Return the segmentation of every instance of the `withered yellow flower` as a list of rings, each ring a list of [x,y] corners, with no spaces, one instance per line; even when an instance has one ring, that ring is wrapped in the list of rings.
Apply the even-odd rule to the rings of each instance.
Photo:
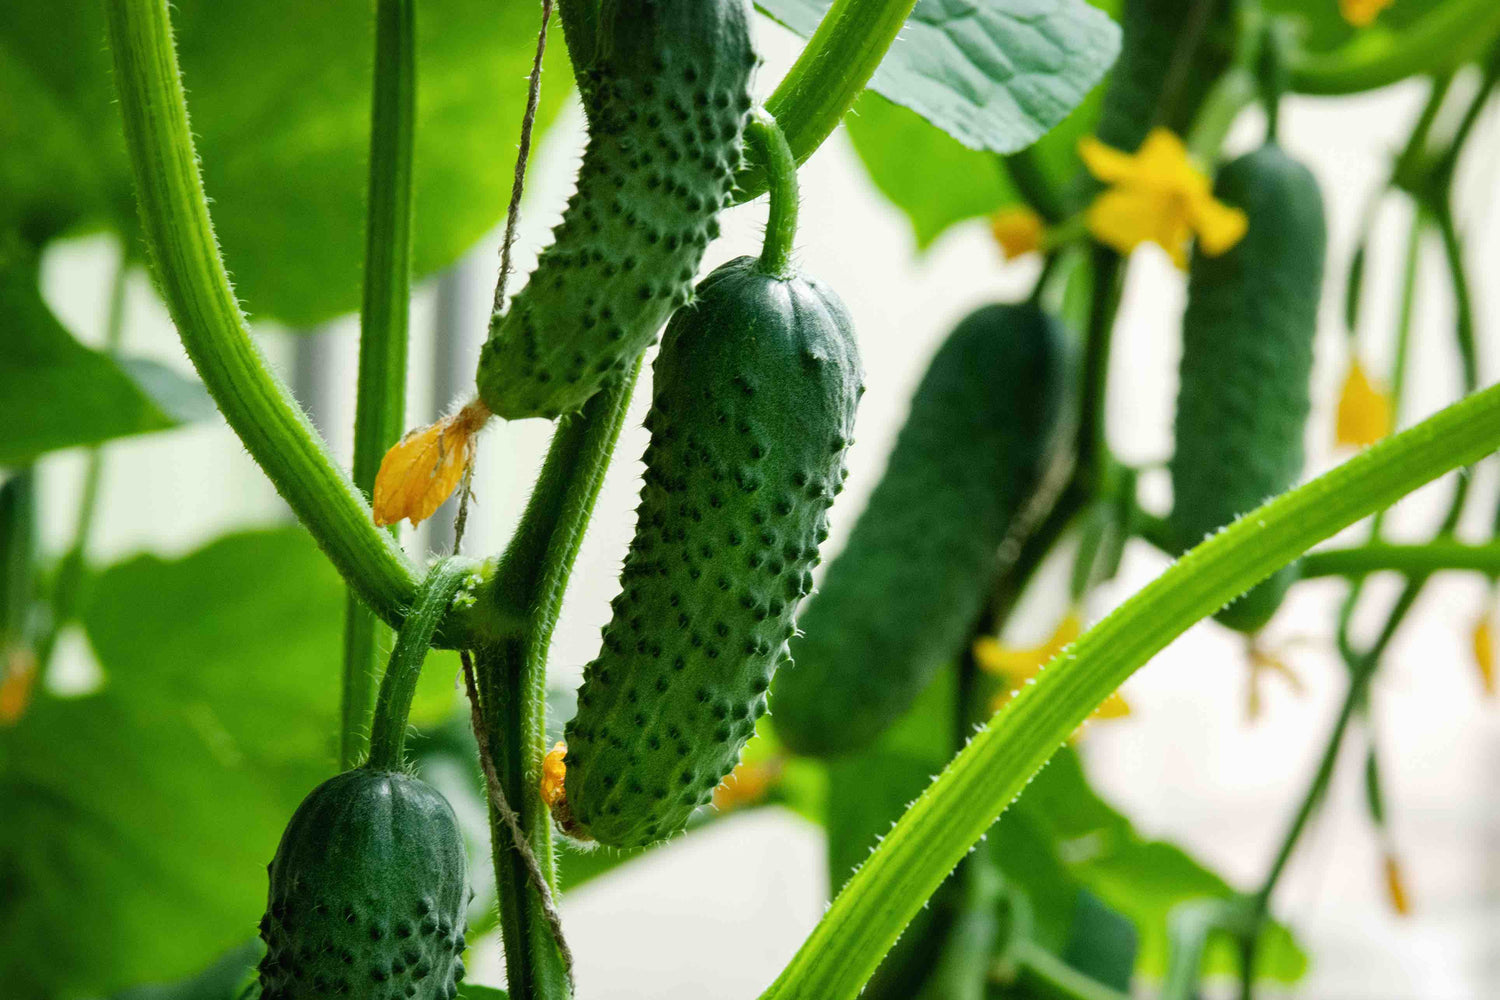
[[[1041,248],[1045,227],[1042,218],[1029,208],[1022,206],[1012,206],[999,210],[990,217],[991,233],[1006,260],[1012,260]]]
[[[1486,611],[1475,623],[1471,636],[1473,656],[1485,695],[1493,697],[1497,689],[1496,664],[1492,612]]]
[[[1188,245],[1195,235],[1201,250],[1212,257],[1223,253],[1241,241],[1249,224],[1244,212],[1214,199],[1208,179],[1192,162],[1182,142],[1169,129],[1157,128],[1150,133],[1136,154],[1127,153],[1108,146],[1091,136],[1080,140],[1079,152],[1090,173],[1110,187],[1097,196],[1084,215],[1089,230],[1098,241],[1126,255],[1146,241],[1163,248],[1180,268],[1186,268]]]
[[[459,485],[473,460],[476,435],[490,417],[489,410],[476,400],[453,414],[425,427],[411,431],[386,453],[377,474],[373,492],[373,513],[375,524],[385,526],[406,519],[414,526],[431,516]]]
[[[1388,900],[1394,912],[1403,917],[1411,914],[1411,904],[1400,862],[1393,852],[1387,851],[1384,857],[1383,866]]]
[[[1389,393],[1384,386],[1369,378],[1358,359],[1352,359],[1341,392],[1337,407],[1335,437],[1339,446],[1366,447],[1388,436],[1392,428],[1392,404]]]
[[[36,657],[29,648],[14,646],[6,650],[0,662],[0,726],[9,726],[19,721],[30,703],[37,671]]]
[[[1360,28],[1366,27],[1373,23],[1380,13],[1392,4],[1395,0],[1339,0],[1340,11],[1344,19],[1353,27]]]
[[[567,748],[565,743],[558,741],[544,757],[542,765],[542,775],[539,792],[542,801],[549,809],[564,797],[565,788],[566,766],[565,760]]]
[[[1060,621],[1050,636],[1041,644],[1031,647],[1008,647],[993,637],[981,637],[972,648],[976,663],[984,671],[1000,678],[1013,688],[1018,688],[1039,673],[1043,667],[1081,635],[1083,628],[1082,616],[1077,609],[1071,609]],[[1130,714],[1129,704],[1115,691],[1093,712],[1091,719],[1118,719]],[[991,707],[992,711],[997,710],[1011,698],[1008,689],[996,697]]]

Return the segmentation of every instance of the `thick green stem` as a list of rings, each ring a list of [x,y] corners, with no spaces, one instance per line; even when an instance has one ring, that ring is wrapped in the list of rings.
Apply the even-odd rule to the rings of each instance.
[[[1341,95],[1383,87],[1415,74],[1456,67],[1483,51],[1500,30],[1500,5],[1491,0],[1449,0],[1400,32],[1390,32],[1378,37],[1359,35],[1339,49],[1325,53],[1300,52],[1289,56],[1289,82],[1292,90],[1308,94]]]
[[[835,0],[789,72],[766,101],[766,108],[779,124],[797,164],[804,162],[831,134],[870,79],[911,12],[917,0]],[[737,202],[749,201],[767,190],[766,163],[754,155],[736,177]]]
[[[539,796],[542,758],[545,752],[546,667],[551,638],[571,570],[627,411],[640,363],[624,379],[592,397],[579,416],[567,418],[559,425],[528,505],[495,575],[495,588],[504,613],[512,615],[513,638],[478,652],[475,663],[493,761],[507,800],[517,813],[532,852],[556,893],[556,874],[550,817]],[[567,976],[542,905],[502,817],[491,808],[491,833],[510,995],[517,1000],[550,1000],[568,995]]]
[[[768,112],[761,110],[753,113],[746,127],[746,138],[765,166],[770,193],[767,222],[759,268],[766,274],[783,278],[790,277],[792,272],[791,255],[797,231],[799,202],[797,165],[785,136]]]
[[[1026,204],[1039,215],[1048,226],[1055,226],[1064,221],[1070,213],[1066,200],[1039,160],[1038,146],[1033,145],[1014,153],[999,158],[1010,179]]]
[[[363,291],[353,456],[353,484],[368,499],[384,454],[399,438],[404,428],[409,322],[414,116],[416,84],[414,3],[410,0],[380,0],[377,5]],[[369,714],[380,623],[351,587],[346,604],[343,655],[340,744],[341,766],[347,770],[359,759]]]
[[[997,714],[906,813],[848,884],[765,998],[853,998],[902,929],[947,874],[1077,726],[1132,673],[1179,634],[1317,543],[1448,471],[1482,458],[1500,445],[1500,387],[1492,387],[1375,446],[1341,466],[1247,515],[1194,549],[1082,637]]]
[[[381,682],[373,718],[367,767],[379,770],[401,770],[408,720],[419,677],[434,635],[450,604],[473,574],[461,561],[450,557],[434,564],[419,587],[416,601],[399,629],[389,663]]]
[[[334,463],[325,446],[252,339],[219,254],[200,177],[172,35],[167,0],[108,0],[106,6],[117,93],[145,238],[159,288],[191,361],[232,428],[349,584],[388,623],[398,625],[416,590],[416,572],[390,537],[374,527],[368,505]]]
[[[1097,246],[1092,250],[1093,270],[1092,300],[1084,350],[1081,395],[1083,409],[1079,420],[1077,446],[1077,469],[1086,493],[1096,494],[1107,477],[1108,467],[1112,459],[1108,443],[1105,416],[1112,335],[1121,293],[1123,262],[1119,254],[1107,247]]]

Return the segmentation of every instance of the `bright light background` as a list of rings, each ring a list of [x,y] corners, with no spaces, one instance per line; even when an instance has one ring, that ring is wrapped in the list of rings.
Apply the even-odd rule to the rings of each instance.
[[[1405,864],[1415,913],[1399,919],[1385,903],[1378,844],[1362,805],[1363,734],[1354,734],[1325,808],[1284,879],[1275,910],[1302,935],[1313,969],[1292,995],[1309,998],[1471,1000],[1500,996],[1500,705],[1482,700],[1467,636],[1487,597],[1482,581],[1454,574],[1435,580],[1392,646],[1373,696],[1394,844]],[[1310,773],[1345,688],[1331,633],[1343,584],[1326,580],[1300,586],[1266,633],[1307,684],[1300,698],[1270,676],[1262,720],[1246,724],[1247,669],[1242,638],[1211,623],[1197,626],[1128,682],[1131,718],[1093,727],[1083,749],[1091,778],[1147,834],[1177,842],[1244,888],[1260,879]],[[753,998],[767,985],[823,911],[822,834],[792,815],[766,810],[730,819],[568,896],[563,908],[585,998]],[[904,218],[875,191],[840,133],[802,170],[801,264],[839,290],[855,317],[868,376],[848,490],[833,511],[835,552],[880,473],[914,387],[942,336],[973,306],[1025,296],[1036,273],[1035,260],[1003,265],[981,222],[956,227],[919,256]],[[111,445],[93,556],[103,562],[144,550],[182,553],[225,531],[284,520],[289,514],[222,421]],[[1308,443],[1310,475],[1342,459],[1331,449],[1332,406],[1346,358],[1339,310],[1353,231],[1425,95],[1417,84],[1334,102],[1291,98],[1283,112],[1283,144],[1317,173],[1327,202],[1331,238]],[[1111,441],[1124,461],[1152,465],[1169,456],[1184,281],[1162,254],[1148,248],[1135,256],[1115,341],[1108,410]],[[571,685],[595,650],[633,523],[648,385],[642,385],[579,560],[554,648],[554,675]],[[350,453],[357,328],[349,318],[307,336],[266,328],[262,340],[346,461]],[[444,278],[469,343],[453,372],[439,372],[433,359],[434,281],[421,289],[414,307],[410,423],[436,415],[450,400],[433,396],[434,381],[467,387],[495,275],[496,234]],[[486,553],[502,547],[539,466],[551,425],[529,421],[490,429],[482,447],[467,550]],[[1500,304],[1489,283],[1500,267],[1492,207],[1500,134],[1492,114],[1480,125],[1458,206],[1476,289],[1484,382],[1496,378]],[[118,251],[108,238],[54,245],[44,264],[44,291],[60,318],[87,343],[101,343],[107,284]],[[1407,422],[1452,400],[1458,377],[1447,347],[1453,310],[1441,271],[1425,262],[1420,275]],[[548,134],[534,159],[517,248],[519,272],[528,270],[571,190],[583,122],[575,103]],[[1392,196],[1381,210],[1366,280],[1367,358],[1381,371],[1388,359],[1409,205]],[[127,350],[190,369],[163,310],[142,275],[129,288]],[[1046,572],[1012,625],[1016,640],[1040,640],[1061,612],[1064,575]],[[1132,542],[1120,575],[1088,607],[1092,621],[1157,575],[1166,561],[1143,544]],[[704,268],[758,247],[764,204],[732,210]],[[1438,484],[1400,506],[1394,530],[1419,534],[1435,520],[1449,488]],[[77,631],[65,638],[54,685],[83,687],[98,670]],[[781,76],[799,43],[761,19],[762,88]],[[71,452],[42,463],[48,495],[76,496],[83,458]],[[45,504],[44,542],[56,552],[71,538],[71,504]],[[1483,470],[1473,530],[1486,530],[1495,489],[1493,468]],[[1258,143],[1262,120],[1248,111],[1231,136],[1236,151]],[[501,981],[496,945],[473,971],[478,981]],[[1395,581],[1379,580],[1367,609],[1389,601]],[[1150,495],[1166,499],[1165,475],[1147,477]],[[324,376],[314,381],[292,370],[312,361]]]

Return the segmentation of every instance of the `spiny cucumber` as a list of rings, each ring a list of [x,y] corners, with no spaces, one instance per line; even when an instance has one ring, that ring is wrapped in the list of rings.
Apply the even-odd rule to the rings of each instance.
[[[672,317],[654,366],[654,400],[646,421],[651,433],[637,524],[599,656],[586,669],[576,716],[567,727],[565,796],[553,809],[562,827],[576,836],[623,848],[658,841],[678,831],[732,768],[765,708],[771,673],[786,661],[795,608],[810,589],[819,546],[827,535],[827,510],[842,487],[860,384],[860,367],[848,312],[830,289],[810,277],[772,277],[751,257],[722,265],[698,286],[696,303]]]
[[[1176,543],[1183,550],[1295,484],[1302,471],[1304,432],[1310,406],[1309,387],[1326,240],[1322,198],[1313,174],[1275,145],[1267,145],[1224,166],[1215,182],[1215,197],[1246,212],[1249,222],[1247,235],[1232,249],[1216,258],[1196,251],[1191,261],[1176,418],[1176,450],[1170,466],[1175,498],[1170,523]],[[1255,631],[1271,618],[1296,575],[1295,565],[1281,571],[1217,614],[1220,622],[1243,631]]]
[[[796,752],[826,757],[851,752],[868,745],[910,706],[937,670],[958,652],[978,617],[999,565],[999,549],[1018,514],[1032,498],[1041,482],[1066,393],[1064,340],[1059,324],[1032,304],[985,306],[961,321],[935,356],[912,401],[911,410],[880,483],[799,623],[804,634],[791,648],[797,667],[779,674],[771,702],[777,734]]]
[[[757,59],[749,38],[745,0],[607,0],[600,11],[593,52],[575,55],[590,133],[573,197],[529,281],[503,314],[494,316],[476,378],[480,397],[492,412],[508,419],[557,416],[575,411],[606,382],[620,377],[652,341],[672,310],[687,303],[704,248],[719,233],[715,216],[728,202],[732,179],[740,163],[743,125],[751,104],[749,84]]]

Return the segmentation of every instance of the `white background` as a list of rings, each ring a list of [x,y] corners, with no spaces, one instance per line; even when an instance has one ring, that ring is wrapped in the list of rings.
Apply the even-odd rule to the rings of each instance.
[[[1435,582],[1393,645],[1373,696],[1396,846],[1405,862],[1415,913],[1398,919],[1385,903],[1378,851],[1361,799],[1362,738],[1356,733],[1322,817],[1308,833],[1276,900],[1276,913],[1294,924],[1314,957],[1312,972],[1293,994],[1304,997],[1463,1000],[1500,996],[1500,706],[1481,699],[1467,634],[1486,597],[1480,581],[1452,575]],[[1093,728],[1084,748],[1090,775],[1146,834],[1176,841],[1244,888],[1259,880],[1313,765],[1343,691],[1342,667],[1330,647],[1340,583],[1301,585],[1267,632],[1271,644],[1303,639],[1286,654],[1308,686],[1300,698],[1270,677],[1264,716],[1255,727],[1245,723],[1246,662],[1240,638],[1210,623],[1197,626],[1128,682],[1131,718]],[[820,832],[791,816],[765,811],[730,820],[568,897],[563,909],[585,997],[752,998],[767,985],[821,913],[824,876]],[[919,256],[904,218],[873,189],[840,133],[804,168],[800,263],[838,288],[857,320],[868,381],[846,495],[835,509],[834,552],[879,473],[926,360],[953,323],[974,306],[1027,293],[1036,262],[1002,263],[981,222],[960,226]],[[94,556],[102,562],[143,550],[182,553],[227,530],[282,521],[286,509],[222,422],[112,446]],[[1284,112],[1283,143],[1318,174],[1328,203],[1331,245],[1308,440],[1310,474],[1332,465],[1331,410],[1346,359],[1338,305],[1356,220],[1423,99],[1420,85],[1334,102],[1291,99]],[[1111,441],[1124,461],[1159,464],[1169,454],[1183,280],[1162,255],[1148,248],[1135,256],[1117,335],[1108,406]],[[557,676],[571,679],[593,653],[632,525],[647,386],[642,385],[575,573],[553,655]],[[531,421],[488,430],[481,453],[469,551],[498,550],[523,503],[551,427]],[[1497,130],[1487,115],[1470,156],[1459,205],[1478,299],[1484,380],[1494,380],[1499,322],[1489,284],[1500,265],[1491,209]],[[1434,246],[1421,271],[1408,422],[1441,407],[1456,391],[1456,371],[1446,349],[1453,311]],[[114,244],[95,237],[53,249],[45,263],[44,288],[53,307],[83,340],[98,344]],[[535,157],[517,253],[526,270],[562,210],[581,142],[581,116],[572,104]],[[1409,206],[1393,196],[1382,210],[1366,285],[1367,357],[1380,369],[1387,359]],[[303,359],[321,353],[331,374],[317,414],[345,461],[350,450],[356,328],[347,319],[331,325],[300,348]],[[127,350],[188,368],[164,313],[141,275],[130,288]],[[66,453],[44,463],[46,539],[54,551],[67,545],[78,486],[82,456]],[[413,305],[412,422],[447,408],[431,396],[431,284]],[[493,237],[459,267],[473,364],[495,271]],[[1159,573],[1165,561],[1144,546],[1131,546],[1120,577],[1089,604],[1093,620]],[[756,248],[765,207],[757,203],[731,212],[704,268]],[[1060,613],[1061,577],[1053,572],[1017,617],[1012,639],[1037,642]],[[776,80],[798,50],[795,39],[762,21],[763,89]],[[1413,497],[1392,521],[1398,531],[1419,532],[1447,499],[1442,486]],[[87,684],[92,666],[86,643],[74,634],[66,643],[57,686]],[[285,371],[299,354],[294,337],[267,327],[262,343]],[[1248,111],[1231,138],[1237,150],[1259,141],[1261,121]],[[499,983],[500,966],[490,947],[475,978]],[[1485,469],[1480,507],[1492,510],[1493,470]],[[1388,601],[1394,583],[1372,589]]]

